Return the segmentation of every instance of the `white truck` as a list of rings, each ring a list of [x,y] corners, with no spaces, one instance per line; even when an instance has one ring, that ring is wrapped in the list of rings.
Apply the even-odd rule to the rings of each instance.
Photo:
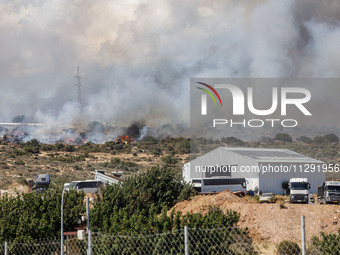
[[[309,183],[307,178],[291,178],[289,182],[290,196],[290,203],[309,203],[309,195],[310,183]]]
[[[322,186],[318,186],[317,189],[317,200],[318,204],[336,203],[340,203],[340,181],[325,181]]]
[[[32,190],[36,190],[36,192],[41,193],[42,193],[48,189],[50,184],[50,174],[38,174],[36,178],[36,181],[30,180],[29,179],[28,184],[31,189]]]

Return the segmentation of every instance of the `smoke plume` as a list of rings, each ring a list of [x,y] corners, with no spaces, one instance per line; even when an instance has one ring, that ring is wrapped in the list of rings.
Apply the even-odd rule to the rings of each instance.
[[[340,43],[340,2],[335,0],[320,1],[316,0],[264,0],[240,1],[198,0],[178,1],[155,0],[149,1],[67,0],[1,0],[0,5],[0,89],[0,121],[11,121],[14,116],[24,114],[49,125],[44,129],[47,135],[56,127],[60,128],[74,126],[76,122],[85,131],[91,121],[97,121],[108,126],[128,126],[133,123],[142,123],[149,127],[160,127],[168,124],[184,126],[189,123],[189,77],[338,77],[340,69],[340,55],[337,50]],[[76,105],[75,75],[78,64],[82,78],[83,106]],[[40,130],[38,135],[43,136]]]

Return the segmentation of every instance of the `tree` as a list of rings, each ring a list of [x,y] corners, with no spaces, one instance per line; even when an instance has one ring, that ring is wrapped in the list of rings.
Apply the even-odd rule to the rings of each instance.
[[[0,232],[2,233],[0,236],[0,242],[8,241],[15,242],[23,242],[35,239],[54,237],[60,234],[60,213],[61,189],[54,190],[50,189],[42,194],[38,193],[19,194],[15,197],[11,197],[6,194],[0,197]],[[85,212],[84,194],[76,191],[70,191],[65,194],[64,207],[64,220],[65,231],[72,230],[76,227],[80,215]]]
[[[130,230],[137,231],[139,228],[148,229],[148,219],[158,215],[164,206],[171,207],[180,201],[187,199],[196,193],[191,185],[183,183],[180,175],[174,170],[165,167],[163,168],[156,167],[136,176],[129,177],[124,181],[124,185],[109,185],[102,193],[102,197],[99,197],[91,214],[93,224],[99,229],[106,231],[113,232],[125,230],[126,231]],[[139,226],[134,223],[138,218],[143,226]],[[111,215],[115,215],[114,219]]]
[[[23,147],[26,152],[31,153],[39,153],[40,151],[40,143],[37,139],[33,139],[25,143],[24,147]]]
[[[313,140],[309,137],[304,136],[301,136],[295,140],[305,143],[308,143],[309,144],[313,142]]]
[[[284,143],[288,142],[292,142],[292,138],[289,134],[283,133],[278,133],[278,135],[277,133],[273,139],[274,140],[280,141],[280,142]]]
[[[323,136],[315,136],[313,140],[313,143],[320,144],[326,144],[330,142]]]
[[[40,147],[40,143],[37,139],[33,139],[31,140],[27,142],[26,141],[26,145],[36,147]]]
[[[233,137],[228,137],[226,138],[222,138],[221,141],[229,145],[239,146],[243,146],[245,144],[244,141],[243,141],[240,139]]]
[[[330,134],[328,134],[323,137],[327,140],[328,140],[329,143],[338,144],[339,142],[339,137],[332,133]]]

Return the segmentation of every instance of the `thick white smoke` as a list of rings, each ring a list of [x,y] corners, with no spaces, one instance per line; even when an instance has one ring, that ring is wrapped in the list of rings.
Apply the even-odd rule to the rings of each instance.
[[[116,125],[126,125],[139,120],[149,126],[159,126],[163,124],[189,123],[189,77],[338,77],[340,69],[340,55],[337,49],[340,44],[340,2],[335,0],[322,1],[314,0],[256,0],[242,1],[234,0],[222,1],[190,0],[186,1],[172,0],[137,1],[85,0],[13,0],[9,1],[1,0],[0,5],[0,89],[0,121],[9,121],[17,114],[32,116],[39,121],[61,126],[71,124],[81,115],[85,121],[98,121]],[[82,77],[84,106],[81,114],[75,103],[76,93],[74,75],[79,64]]]

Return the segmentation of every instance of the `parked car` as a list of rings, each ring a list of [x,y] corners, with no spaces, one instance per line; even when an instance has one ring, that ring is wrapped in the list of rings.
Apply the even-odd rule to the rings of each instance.
[[[274,203],[276,202],[276,198],[274,193],[264,193],[260,196],[259,203]]]

